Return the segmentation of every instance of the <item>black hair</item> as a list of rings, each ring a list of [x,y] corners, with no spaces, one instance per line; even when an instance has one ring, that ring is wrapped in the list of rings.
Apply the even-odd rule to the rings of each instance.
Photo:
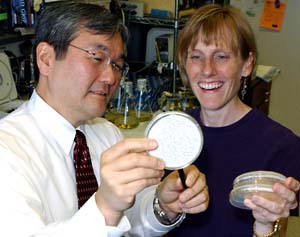
[[[70,42],[76,38],[80,29],[86,30],[94,34],[102,34],[110,36],[120,33],[125,46],[128,40],[128,29],[116,15],[112,14],[103,6],[86,3],[64,2],[61,2],[49,5],[40,13],[35,30],[36,30],[33,48],[33,58],[36,59],[36,48],[39,43],[46,42],[53,46],[56,54],[56,59],[62,59],[65,55]]]

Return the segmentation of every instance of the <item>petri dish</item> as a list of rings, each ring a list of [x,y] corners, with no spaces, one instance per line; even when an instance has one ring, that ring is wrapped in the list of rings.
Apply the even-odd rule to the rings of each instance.
[[[203,134],[201,129],[198,123],[194,118],[187,114],[183,112],[177,111],[167,111],[159,114],[152,119],[147,126],[145,132],[145,137],[155,139],[158,143],[158,148],[149,152],[153,156],[160,158],[165,162],[166,169],[170,170],[174,170],[181,169],[193,163],[197,159],[200,154],[202,150],[203,144]]]
[[[248,172],[240,175],[235,178],[233,182],[233,188],[229,196],[230,203],[234,206],[239,208],[246,209],[250,209],[243,204],[245,198],[251,198],[254,194],[266,197],[271,199],[273,195],[274,196],[272,188],[274,183],[284,183],[286,178],[285,176],[279,173],[274,172],[270,171],[251,171],[253,172]]]

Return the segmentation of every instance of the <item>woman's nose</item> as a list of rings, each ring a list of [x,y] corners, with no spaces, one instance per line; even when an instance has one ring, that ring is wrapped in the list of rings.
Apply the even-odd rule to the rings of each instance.
[[[209,58],[205,60],[204,61],[202,64],[202,74],[206,76],[209,76],[215,72],[215,65],[213,60]]]

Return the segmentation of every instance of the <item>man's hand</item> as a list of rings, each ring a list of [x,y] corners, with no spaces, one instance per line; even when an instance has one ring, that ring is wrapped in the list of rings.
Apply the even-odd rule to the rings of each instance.
[[[125,210],[131,207],[134,203],[136,194],[143,190],[145,188],[159,183],[164,173],[164,164],[160,159],[147,155],[147,152],[156,148],[157,144],[154,140],[148,139],[125,139],[104,152],[103,153],[101,158],[100,171],[101,184],[96,194],[96,202],[98,206],[105,218],[107,225],[113,226],[117,225]]]

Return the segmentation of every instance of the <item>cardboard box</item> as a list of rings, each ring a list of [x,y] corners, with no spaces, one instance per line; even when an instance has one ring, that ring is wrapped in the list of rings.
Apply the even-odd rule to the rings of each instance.
[[[144,10],[145,14],[150,14],[152,8],[153,9],[166,10],[171,12],[172,16],[174,16],[175,10],[175,0],[139,0],[129,0],[129,2],[140,2],[144,3]]]

